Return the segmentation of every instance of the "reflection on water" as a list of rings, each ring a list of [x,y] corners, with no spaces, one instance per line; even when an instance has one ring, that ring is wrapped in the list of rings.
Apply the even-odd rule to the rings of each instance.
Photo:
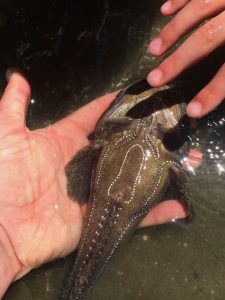
[[[0,5],[0,32],[3,43],[0,50],[1,63],[0,72],[0,83],[2,90],[5,83],[3,78],[6,67],[19,66],[28,74],[33,88],[33,95],[28,114],[28,123],[31,128],[42,126],[60,118],[72,110],[99,95],[122,86],[145,75],[158,61],[146,55],[146,49],[150,36],[156,33],[165,22],[157,12],[162,1],[108,1],[65,1],[37,1],[33,2],[12,0]],[[101,277],[95,288],[88,296],[88,300],[105,299],[131,300],[136,299],[166,300],[170,299],[197,300],[222,300],[225,296],[225,241],[224,237],[225,219],[224,187],[225,171],[225,129],[224,104],[219,109],[198,122],[192,138],[192,146],[203,153],[203,164],[191,177],[192,203],[195,215],[191,223],[187,225],[182,222],[178,222],[137,231],[122,248]],[[56,299],[73,256],[52,263],[32,272],[12,286],[5,296],[3,300],[47,300]],[[207,58],[207,63],[203,62],[183,75],[177,82],[183,87],[187,99],[191,99],[194,94],[210,77],[224,57],[224,48],[222,51]]]

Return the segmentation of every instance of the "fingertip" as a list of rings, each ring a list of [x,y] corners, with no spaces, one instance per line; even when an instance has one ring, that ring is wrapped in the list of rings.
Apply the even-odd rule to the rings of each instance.
[[[21,77],[22,77],[27,81],[24,74],[23,74],[21,70],[20,70],[16,68],[12,67],[8,69],[7,68],[5,75],[7,82],[9,82],[12,77],[16,74],[20,76]]]
[[[203,153],[202,153],[197,149],[190,149],[189,153],[188,154],[188,163],[194,168],[198,168],[202,165],[203,161]]]
[[[169,0],[165,2],[161,7],[161,13],[165,15],[169,15],[171,12],[172,6],[172,2]]]
[[[202,116],[203,112],[203,106],[201,102],[197,101],[191,101],[188,105],[186,111],[187,109],[187,114],[189,117],[196,118],[200,118]]]
[[[150,85],[156,87],[161,85],[163,77],[163,72],[158,68],[155,69],[149,73],[147,77],[147,81],[148,81]]]
[[[149,52],[154,55],[159,56],[161,55],[163,42],[161,38],[159,37],[157,37],[153,39],[150,43],[148,47],[148,52]]]
[[[7,91],[9,86],[10,90],[13,86],[13,89],[17,89],[19,91],[23,91],[24,96],[29,97],[30,97],[31,92],[31,88],[28,80],[25,74],[20,70],[16,68],[9,68],[6,72],[6,79],[8,83]]]
[[[142,221],[139,226],[140,227],[144,227],[154,225],[164,224],[175,220],[184,218],[188,216],[188,212],[186,204],[184,202],[176,200],[166,200],[156,205],[147,215]]]
[[[5,74],[6,80],[8,83],[13,73],[14,68],[13,70],[13,68],[9,68],[9,70],[8,68]]]
[[[24,124],[25,117],[28,103],[30,98],[31,93],[31,89],[28,81],[19,69],[11,68],[6,71],[6,78],[8,82],[1,99],[0,104],[0,111],[5,111],[9,119],[12,116],[13,122],[12,126],[20,124]]]
[[[177,1],[171,0],[167,0],[161,7],[161,13],[166,16],[170,16],[176,13],[186,5],[190,0],[181,0]]]

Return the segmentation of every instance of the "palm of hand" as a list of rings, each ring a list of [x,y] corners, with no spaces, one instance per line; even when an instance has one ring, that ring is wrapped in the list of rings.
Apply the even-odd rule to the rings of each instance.
[[[66,184],[66,178],[64,168],[69,159],[80,149],[88,144],[87,134],[93,130],[97,119],[104,109],[104,105],[98,105],[93,114],[93,104],[89,105],[50,127],[33,131],[29,131],[24,125],[25,111],[30,92],[28,84],[20,74],[14,73],[0,103],[0,137],[1,141],[0,152],[0,161],[1,165],[0,176],[1,195],[0,204],[0,225],[7,234],[13,246],[15,253],[23,268],[17,278],[26,273],[32,268],[46,261],[66,254],[72,251],[78,244],[82,227],[83,217],[80,205],[76,202],[70,200],[67,195]],[[84,116],[92,111],[92,116],[84,122]],[[10,96],[13,89],[13,97]]]
[[[2,226],[7,229],[11,241],[14,246],[14,250],[19,260],[26,268],[33,267],[41,262],[66,254],[76,246],[79,240],[82,224],[82,215],[80,207],[76,202],[70,201],[67,198],[64,169],[64,165],[66,158],[56,141],[57,137],[57,133],[53,134],[47,130],[42,131],[28,132],[17,132],[13,138],[18,140],[18,144],[14,145],[15,149],[15,153],[8,157],[8,161],[1,170],[5,176],[1,176],[0,185],[5,188],[2,196],[4,209],[1,210],[0,217],[2,221]],[[77,147],[82,147],[85,142],[82,139]],[[11,191],[17,191],[16,195]],[[10,181],[7,179],[10,175]]]

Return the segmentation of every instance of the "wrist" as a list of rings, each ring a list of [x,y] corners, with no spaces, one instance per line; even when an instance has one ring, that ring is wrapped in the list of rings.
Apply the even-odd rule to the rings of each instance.
[[[18,260],[16,256],[12,245],[4,229],[3,229],[0,224],[0,299],[1,299],[7,289],[12,282],[13,282],[21,268],[21,265]]]

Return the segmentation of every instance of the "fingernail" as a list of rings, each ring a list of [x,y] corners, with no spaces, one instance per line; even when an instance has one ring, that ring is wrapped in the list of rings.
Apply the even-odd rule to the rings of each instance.
[[[148,81],[151,85],[156,86],[154,85],[159,85],[161,83],[163,76],[163,75],[162,71],[158,68],[155,69],[149,73],[148,77],[147,78]]]
[[[13,73],[13,68],[9,68],[6,72],[5,75],[7,81],[8,83]]]
[[[169,12],[172,6],[172,2],[171,1],[167,1],[161,6],[161,10],[164,14],[165,11],[165,13]]]
[[[189,105],[188,103],[187,110],[188,115],[194,118],[196,117],[200,117],[202,113],[202,108],[203,108],[201,103],[196,101],[193,102],[192,101]]]
[[[162,39],[158,37],[159,38],[155,38],[150,44],[148,50],[153,54],[160,54],[160,53],[162,46]]]

